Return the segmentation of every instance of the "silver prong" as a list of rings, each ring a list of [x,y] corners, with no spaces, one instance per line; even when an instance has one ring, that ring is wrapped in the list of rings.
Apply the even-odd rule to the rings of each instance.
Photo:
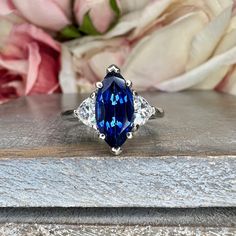
[[[97,82],[96,85],[97,88],[102,88],[103,86],[102,82]]]
[[[154,107],[152,107],[152,114],[153,116],[156,112],[156,108]]]
[[[115,148],[114,146],[112,149],[111,147],[111,152],[115,155],[119,155],[122,151],[123,150],[119,147]]]
[[[100,132],[99,137],[100,139],[105,140],[106,137],[105,134],[101,133]]]
[[[78,114],[79,116],[78,111],[77,109],[75,110],[74,111],[74,117],[77,117],[78,119]]]
[[[126,84],[128,87],[132,87],[132,82],[130,80],[126,80]]]
[[[138,94],[134,89],[133,92],[133,96],[137,96]]]
[[[98,126],[94,125],[91,127],[97,131],[97,127]]]
[[[92,92],[90,95],[90,98],[94,99],[96,96],[96,92]]]
[[[120,73],[120,69],[115,65],[113,64],[109,66],[106,71],[108,73],[112,72],[119,73]]]
[[[164,109],[160,108],[155,108],[156,113],[159,113],[157,115],[160,117],[164,117],[165,111],[164,113]]]
[[[132,139],[133,137],[133,133],[132,132],[128,132],[126,135],[128,139]]]
[[[153,113],[151,117],[149,118],[152,119],[160,118],[164,117],[164,110],[162,108],[152,107],[152,113]]]
[[[134,126],[132,130],[134,132],[136,132],[139,128],[140,126],[138,124]]]

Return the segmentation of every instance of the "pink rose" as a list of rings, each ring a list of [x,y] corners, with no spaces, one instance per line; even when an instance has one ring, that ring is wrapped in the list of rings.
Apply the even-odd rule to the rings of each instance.
[[[54,31],[58,31],[66,26],[71,24],[71,2],[68,0],[22,0],[0,0],[0,15],[4,15],[9,14],[12,10],[14,13],[23,17],[30,22],[38,26]]]
[[[58,83],[58,75],[60,68],[60,46],[47,34],[34,26],[26,24],[12,26],[11,24],[10,33],[4,37],[4,42],[0,42],[0,103],[4,102],[10,99],[29,94],[44,93],[51,93],[60,91],[60,87]]]
[[[117,14],[116,10],[111,7],[113,6],[109,3],[112,1],[106,0],[76,0],[75,2],[74,9],[74,13],[76,18],[79,25],[83,25],[86,16],[90,17],[91,22],[93,26],[97,32],[102,33],[106,32],[112,24],[116,18],[116,14]],[[114,0],[114,1],[117,8],[119,3],[118,0]],[[119,12],[119,7],[118,10]]]

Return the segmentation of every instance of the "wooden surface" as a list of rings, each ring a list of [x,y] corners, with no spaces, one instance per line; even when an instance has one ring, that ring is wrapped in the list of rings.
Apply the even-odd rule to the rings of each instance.
[[[115,157],[102,159],[95,157],[91,159],[87,158],[67,158],[55,159],[48,157],[37,159],[32,158],[20,159],[6,159],[0,161],[1,191],[0,206],[3,207],[48,207],[52,206],[73,207],[167,207],[192,207],[225,206],[236,206],[235,178],[236,162],[235,157],[202,157],[184,157],[134,158],[119,159]]]
[[[140,131],[134,139],[127,141],[124,147],[125,151],[121,157],[134,157],[185,156],[231,156],[236,154],[236,97],[228,95],[209,92],[183,92],[185,93],[165,94],[161,94],[151,93],[142,95],[153,105],[159,106],[165,109],[165,118],[151,121],[145,126],[140,129]],[[0,128],[1,132],[0,149],[0,157],[4,158],[39,157],[74,157],[78,158],[85,157],[110,157],[107,145],[98,141],[97,137],[91,129],[76,123],[63,121],[60,116],[60,112],[68,109],[72,109],[78,106],[83,98],[78,95],[52,95],[50,96],[38,96],[26,98],[22,98],[14,102],[0,106]]]
[[[127,142],[124,148],[124,153],[118,157],[111,156],[105,143],[99,142],[94,132],[83,125],[72,122],[62,120],[60,116],[61,111],[76,107],[84,97],[76,95],[65,95],[37,96],[18,99],[17,101],[0,106],[0,128],[1,132],[0,149],[0,207],[129,207],[202,207],[225,206],[232,207],[236,206],[236,97],[210,92],[185,92],[172,94],[161,94],[151,93],[142,95],[153,104],[164,108],[166,114],[165,118],[152,121],[140,130],[135,138]]]
[[[0,211],[0,236],[59,236],[108,236],[112,235],[123,236],[185,236],[234,236],[236,233],[236,208],[210,208],[188,209],[172,209],[136,208],[46,208],[2,208]]]

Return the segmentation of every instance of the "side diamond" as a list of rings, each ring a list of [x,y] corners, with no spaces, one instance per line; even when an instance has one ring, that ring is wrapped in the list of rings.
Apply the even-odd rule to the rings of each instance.
[[[135,95],[134,98],[134,111],[135,109],[134,116],[134,126],[139,125],[144,125],[148,120],[154,113],[154,110],[152,106],[142,97],[138,95]]]
[[[75,116],[79,118],[79,120],[85,124],[86,125],[90,127],[95,128],[96,127],[95,110],[95,98],[94,98],[88,97],[90,98],[85,99],[77,109],[75,110],[74,111]]]

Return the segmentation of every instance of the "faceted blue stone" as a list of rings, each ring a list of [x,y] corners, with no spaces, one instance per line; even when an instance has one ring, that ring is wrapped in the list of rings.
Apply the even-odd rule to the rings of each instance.
[[[97,96],[96,100],[95,111],[97,126],[98,130],[106,136],[105,141],[112,147],[119,147],[125,142],[127,138],[126,134],[131,131],[133,125],[134,113],[133,94],[129,87],[127,87],[126,83],[123,77],[119,74],[114,72],[109,72],[106,76],[103,81],[103,87],[98,90]]]

